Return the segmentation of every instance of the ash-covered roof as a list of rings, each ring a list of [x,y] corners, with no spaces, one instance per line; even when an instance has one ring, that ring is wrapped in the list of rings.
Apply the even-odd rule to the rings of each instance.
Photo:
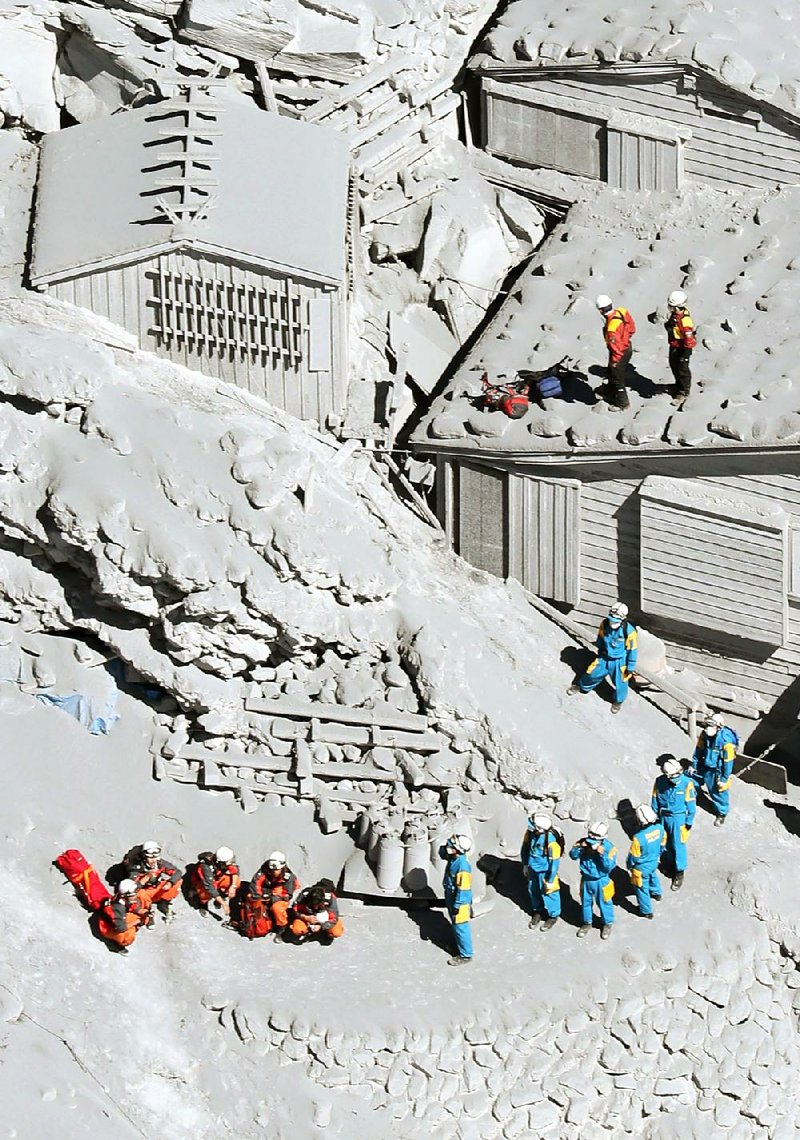
[[[273,267],[325,281],[340,282],[344,276],[346,206],[349,153],[346,139],[336,130],[265,113],[246,101],[196,90],[188,96],[149,105],[46,135],[42,145],[31,278],[34,284],[135,260],[151,251],[182,245],[250,264]]]
[[[742,4],[724,0],[663,0],[626,5],[597,4],[586,0],[573,0],[568,6],[556,0],[514,0],[481,43],[481,50],[472,60],[472,65],[530,63],[537,65],[585,65],[592,62],[606,63],[669,62],[695,66],[716,76],[724,85],[797,115],[800,110],[800,25],[796,4],[785,0],[766,0],[759,4]]]
[[[766,192],[721,192],[698,186],[675,194],[640,194],[587,186],[584,197],[538,252],[466,360],[413,437],[416,444],[461,450],[527,455],[681,447],[800,445],[800,190],[792,188]],[[631,311],[638,325],[629,384],[630,409],[622,412],[610,408],[594,394],[604,380],[607,357],[594,298],[604,292]],[[565,382],[563,397],[531,404],[524,417],[515,421],[475,405],[484,370],[492,381],[515,378],[518,369],[542,370],[568,355],[572,371]],[[665,321],[667,294],[683,287],[699,334],[692,360],[693,385],[690,397],[680,411],[671,405]]]

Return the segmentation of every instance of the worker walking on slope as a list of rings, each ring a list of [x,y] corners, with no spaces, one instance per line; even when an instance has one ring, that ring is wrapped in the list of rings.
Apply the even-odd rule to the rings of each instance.
[[[666,757],[661,765],[662,774],[656,779],[652,794],[651,806],[665,829],[667,841],[665,851],[670,868],[673,872],[672,890],[678,890],[682,886],[687,865],[687,840],[695,819],[696,807],[695,785],[684,770],[684,766],[675,757]]]
[[[697,741],[693,756],[693,767],[690,774],[698,791],[705,787],[715,814],[715,826],[722,826],[730,810],[729,792],[739,741],[738,734],[725,724],[722,715],[716,712],[709,717]]]
[[[610,936],[614,920],[613,900],[614,885],[610,875],[616,864],[617,850],[607,837],[608,829],[606,824],[599,821],[590,824],[587,836],[578,841],[570,851],[570,858],[579,861],[581,880],[582,925],[577,932],[577,937],[583,937],[591,931],[593,916],[593,904],[597,905],[601,920],[601,938],[606,939]]]
[[[652,902],[660,900],[662,896],[662,888],[658,873],[658,867],[663,847],[666,845],[666,832],[657,815],[649,804],[641,804],[636,809],[637,822],[639,826],[633,837],[626,863],[635,892],[641,917],[653,920]]]
[[[600,624],[596,641],[598,655],[590,664],[584,674],[571,684],[567,691],[567,695],[584,694],[597,687],[607,675],[614,686],[614,700],[611,711],[618,714],[628,693],[630,679],[635,669],[638,653],[638,633],[636,628],[628,619],[628,606],[618,600],[611,607],[608,614]]]
[[[288,866],[285,854],[280,851],[273,851],[254,877],[251,884],[252,892],[263,897],[271,920],[277,929],[276,940],[288,925],[289,917],[289,909],[293,898],[300,890],[300,882]]]
[[[180,892],[183,876],[178,868],[163,858],[161,846],[155,840],[149,840],[132,848],[124,857],[123,864],[126,876],[135,881],[139,890],[147,893],[151,903],[155,905],[166,923],[172,918],[171,904]]]
[[[112,951],[122,954],[128,954],[128,948],[134,941],[140,928],[151,925],[152,919],[149,900],[145,892],[138,891],[136,883],[127,877],[120,882],[116,894],[98,911],[97,929]]]
[[[204,852],[199,855],[197,864],[193,867],[190,881],[192,894],[198,906],[206,913],[215,913],[220,920],[227,921],[230,916],[230,902],[239,889],[240,883],[240,874],[233,850],[223,846],[215,852]]]
[[[632,337],[636,331],[635,321],[629,311],[622,307],[615,307],[609,295],[601,294],[596,299],[596,306],[604,321],[603,333],[608,352],[607,393],[606,400],[613,407],[623,410],[630,406],[626,385],[626,373],[632,354]]]
[[[444,853],[447,860],[443,880],[445,902],[452,925],[455,947],[455,952],[448,960],[448,965],[460,965],[468,963],[473,958],[473,950],[470,923],[472,915],[472,869],[467,857],[472,848],[472,839],[467,835],[458,833],[449,837],[444,845]]]
[[[674,405],[681,406],[690,393],[692,376],[690,366],[692,350],[696,347],[696,330],[691,316],[686,306],[687,296],[682,290],[674,290],[668,297],[669,314],[665,324],[668,340],[668,361],[674,380],[674,385],[671,390]]]
[[[529,818],[520,854],[524,875],[527,881],[533,916],[529,923],[530,928],[547,931],[555,925],[561,913],[560,881],[558,875],[559,864],[564,850],[564,838],[560,831],[554,828],[550,816],[538,812]]]

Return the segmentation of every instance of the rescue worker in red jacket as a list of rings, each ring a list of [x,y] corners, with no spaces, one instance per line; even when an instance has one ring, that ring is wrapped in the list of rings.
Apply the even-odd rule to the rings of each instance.
[[[692,350],[696,347],[696,331],[691,315],[686,307],[687,295],[681,290],[674,290],[668,297],[669,315],[665,323],[668,340],[668,359],[675,383],[671,391],[674,404],[681,405],[690,394],[692,376],[690,366]]]
[[[220,912],[215,915],[226,922],[230,916],[230,902],[240,886],[240,874],[233,850],[223,846],[215,852],[203,852],[198,858],[197,864],[193,867],[190,880],[192,893],[198,905],[206,912]]]
[[[601,294],[596,299],[596,306],[604,321],[604,337],[608,350],[607,402],[612,406],[623,410],[629,408],[629,400],[626,387],[626,375],[632,352],[631,338],[636,332],[635,322],[628,310],[622,307],[615,307],[609,295]]]
[[[344,933],[344,927],[339,915],[339,910],[333,882],[328,879],[322,879],[317,883],[301,891],[291,908],[289,930],[283,933],[285,938],[300,944],[313,937],[324,945],[329,945]]]
[[[180,892],[183,876],[180,870],[162,857],[162,849],[155,840],[149,840],[132,848],[122,860],[126,876],[135,881],[140,892],[147,892],[151,902],[161,913],[165,922],[172,918],[171,904]]]
[[[126,878],[121,881],[116,893],[98,912],[97,929],[115,953],[128,954],[128,947],[133,943],[140,927],[152,925],[149,900],[145,892],[138,891],[136,883],[132,879]]]
[[[289,912],[292,899],[300,891],[300,882],[288,866],[285,854],[280,851],[273,851],[252,880],[253,893],[262,895],[267,903],[267,908],[273,923],[277,930],[276,939],[289,924]]]

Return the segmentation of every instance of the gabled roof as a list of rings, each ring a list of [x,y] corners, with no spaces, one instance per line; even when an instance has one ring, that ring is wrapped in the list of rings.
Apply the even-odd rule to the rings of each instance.
[[[35,285],[100,268],[137,261],[149,253],[182,246],[252,264],[291,272],[334,284],[344,279],[347,185],[349,154],[346,138],[333,129],[266,113],[246,101],[190,89],[189,95],[132,110],[47,135],[42,143],[31,279]]]
[[[736,193],[697,187],[675,194],[637,194],[586,185],[584,196],[541,248],[444,393],[435,402],[413,438],[418,448],[516,456],[521,460],[547,456],[692,448],[800,446],[800,189]],[[520,421],[473,406],[484,370],[493,382],[504,376],[513,380],[519,369],[540,371],[567,355],[575,372],[565,382],[564,397],[547,399],[545,409],[533,403]],[[637,326],[628,412],[613,411],[593,394],[602,382],[607,359],[595,297],[604,292],[633,313]],[[668,291],[685,288],[700,340],[691,360],[694,380],[691,397],[680,411],[670,404],[665,321]]]
[[[513,0],[482,42],[480,51],[471,61],[471,66],[490,66],[497,63],[540,66],[654,62],[691,64],[717,77],[724,85],[797,116],[800,112],[800,27],[795,4],[780,0],[746,4],[725,0],[659,0],[658,4],[615,5],[587,0],[572,0],[567,6],[560,0]]]

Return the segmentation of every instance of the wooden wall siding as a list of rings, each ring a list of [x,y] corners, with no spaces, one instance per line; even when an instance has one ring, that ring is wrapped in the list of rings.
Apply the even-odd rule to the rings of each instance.
[[[519,100],[510,93],[501,92],[486,104],[491,120],[491,150],[502,156],[529,162],[534,152],[537,165],[554,168],[569,173],[600,179],[605,179],[605,124],[601,119],[565,112]]]
[[[581,525],[580,501],[581,487],[580,481],[509,476],[509,575],[518,579],[525,587],[546,600],[576,605],[580,602],[580,557],[579,540]]]
[[[142,348],[213,377],[232,383],[298,417],[323,424],[328,414],[343,412],[346,371],[343,366],[343,326],[340,294],[298,282],[293,285],[299,297],[303,328],[301,362],[294,366],[276,358],[267,361],[258,353],[242,355],[232,350],[219,355],[201,344],[173,343],[166,346],[156,334],[156,319],[153,306],[154,280],[159,268],[154,260],[123,268],[102,271],[49,286],[49,290],[56,296],[111,319],[136,335]],[[169,254],[163,259],[168,272],[187,270],[201,277],[221,279],[236,288],[249,286],[262,287],[281,282],[283,278],[188,254]],[[331,309],[329,318],[320,312],[320,305],[327,305]],[[310,361],[312,338],[314,342],[314,362]],[[311,370],[310,363],[329,366]],[[329,341],[327,354],[322,340]],[[312,332],[310,320],[316,321]]]
[[[503,578],[508,575],[508,551],[507,547],[508,513],[507,476],[503,473],[487,468],[463,464],[458,466],[454,484],[454,495],[457,506],[456,535],[456,551],[470,564]]]
[[[607,180],[610,185],[625,190],[673,191],[681,187],[683,176],[683,143],[628,134],[610,127],[607,132]]]
[[[696,75],[697,92],[682,90],[681,76],[676,72],[664,77],[645,75],[639,78],[608,73],[602,75],[568,71],[562,74],[548,73],[513,80],[545,95],[567,96],[585,100],[610,112],[614,109],[646,116],[690,130],[691,137],[684,146],[683,160],[686,179],[730,186],[761,187],[800,183],[800,128],[763,105],[756,104],[727,90],[709,76]],[[530,129],[523,123],[525,107],[521,107],[518,129],[521,138],[531,139]],[[487,149],[495,150],[491,132],[491,116],[487,116]],[[738,108],[746,117],[740,119],[731,115]],[[711,107],[718,107],[720,113],[714,114]]]
[[[641,561],[640,608],[645,615],[657,614],[660,622],[674,622],[706,630],[710,628],[750,641],[762,642],[777,648],[788,639],[788,593],[785,528],[758,527],[735,519],[705,514],[700,510],[649,498],[643,486],[640,493]]]

